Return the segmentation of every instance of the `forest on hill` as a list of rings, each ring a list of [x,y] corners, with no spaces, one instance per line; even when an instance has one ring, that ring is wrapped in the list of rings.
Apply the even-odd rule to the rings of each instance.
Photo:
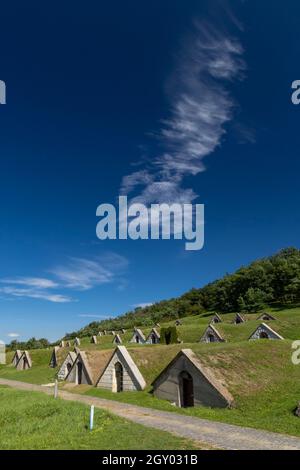
[[[233,312],[256,312],[267,306],[276,304],[285,305],[294,305],[300,302],[300,250],[293,248],[287,248],[274,255],[253,262],[249,265],[240,268],[232,274],[227,274],[220,279],[208,284],[201,288],[194,288],[179,297],[161,301],[143,308],[137,308],[118,317],[91,323],[78,331],[66,334],[65,338],[70,339],[76,337],[90,336],[97,333],[100,329],[115,330],[137,326],[151,326],[155,323],[179,318],[191,315],[196,315],[208,311],[224,313]]]

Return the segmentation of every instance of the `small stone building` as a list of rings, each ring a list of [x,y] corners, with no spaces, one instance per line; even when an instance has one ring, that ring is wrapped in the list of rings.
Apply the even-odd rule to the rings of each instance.
[[[256,319],[258,320],[265,321],[269,321],[276,320],[271,314],[267,313],[263,313]]]
[[[220,316],[216,313],[215,313],[211,321],[211,323],[215,324],[223,322],[222,321],[222,320]]]
[[[267,339],[282,340],[285,339],[271,328],[271,327],[264,323],[261,323],[251,335],[248,340]]]
[[[212,343],[215,342],[224,342],[224,340],[222,336],[216,328],[211,324],[206,328],[206,329],[204,333],[200,339],[200,342]]]
[[[132,339],[131,337],[130,343],[143,344],[145,344],[146,340],[146,339],[141,329],[135,328],[133,334]]]
[[[93,335],[91,339],[91,343],[93,344],[97,344],[97,336]]]
[[[145,389],[146,383],[140,371],[127,350],[124,346],[118,346],[115,350],[99,379],[96,385],[97,387],[107,389],[113,392],[130,391],[139,391]]]
[[[207,367],[203,366],[198,358],[191,349],[183,349],[175,357],[152,383],[154,395],[159,398],[164,399],[176,404],[176,406],[183,407],[203,406],[224,408],[232,405],[233,401],[233,397],[229,392]]]
[[[80,346],[81,343],[79,338],[77,336],[74,341],[74,345],[76,346]]]
[[[102,336],[103,333],[100,331],[99,331],[97,336],[100,336],[98,337]]]
[[[175,326],[181,326],[182,324],[182,322],[181,321],[177,319],[175,322]]]
[[[240,324],[245,322],[246,321],[244,317],[240,314],[238,313],[237,312],[233,321],[234,324]]]
[[[20,350],[16,350],[12,359],[12,363],[15,367],[16,366],[22,354],[22,351]]]
[[[75,352],[70,351],[67,355],[60,368],[58,372],[57,377],[60,380],[65,380],[65,379],[71,370],[74,363],[76,359],[77,355]]]
[[[64,348],[66,345],[64,340],[61,341],[59,346],[62,348]]]
[[[122,340],[120,335],[118,334],[117,333],[114,337],[112,342],[114,343],[112,344],[122,344]]]
[[[160,343],[160,335],[156,329],[154,328],[152,328],[151,332],[149,334],[146,339],[146,343],[149,344],[156,344]]]
[[[32,361],[28,351],[23,351],[23,352],[20,357],[19,360],[16,365],[16,369],[19,370],[26,370],[31,368],[32,366]]]
[[[77,355],[72,367],[69,373],[66,378],[66,381],[74,383],[78,385],[83,384],[93,385],[92,376],[90,368],[85,352],[80,351]]]
[[[66,381],[74,383],[77,385],[83,384],[90,385],[95,385],[100,375],[103,371],[111,355],[111,351],[106,350],[104,351],[80,351],[77,356],[70,371],[66,377]]]
[[[49,366],[52,368],[53,368],[57,367],[58,363],[58,356],[59,346],[55,346],[53,349],[50,360]]]

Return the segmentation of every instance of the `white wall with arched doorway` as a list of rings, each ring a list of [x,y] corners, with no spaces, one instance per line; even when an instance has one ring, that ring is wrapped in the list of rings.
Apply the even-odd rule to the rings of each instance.
[[[76,353],[72,352],[69,352],[66,357],[60,368],[58,372],[57,377],[60,380],[64,380],[68,375],[71,371],[74,363],[76,359]]]
[[[191,350],[187,349],[180,352],[160,374],[153,383],[153,392],[156,397],[167,400],[180,407],[202,406],[217,407],[226,407],[232,403],[233,399],[229,392],[220,383],[217,379],[210,376],[204,371],[204,367],[200,364],[198,359]]]
[[[271,340],[283,340],[283,337],[280,335],[275,331],[268,325],[264,323],[261,323],[251,335],[249,339],[250,340],[268,339]]]
[[[84,357],[84,352],[80,352],[77,357],[71,369],[65,378],[66,381],[80,385],[81,384],[92,385],[93,383],[92,377],[91,377],[88,364],[86,357],[85,355]]]
[[[97,387],[107,389],[113,392],[124,391],[134,391],[141,390],[146,386],[140,373],[128,352],[124,346],[118,346],[101,376],[96,385]],[[122,385],[120,388],[120,382],[122,378]]]

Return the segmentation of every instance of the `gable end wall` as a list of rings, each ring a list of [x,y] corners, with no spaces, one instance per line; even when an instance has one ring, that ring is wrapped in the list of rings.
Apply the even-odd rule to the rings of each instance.
[[[175,402],[177,406],[180,406],[179,376],[182,371],[186,371],[193,377],[194,393],[194,406],[226,407],[228,406],[226,399],[212,386],[198,369],[190,362],[188,358],[183,355],[181,355],[171,368],[164,373],[160,378],[154,389],[154,395],[159,398],[167,400],[171,402]]]
[[[97,385],[97,387],[112,390],[113,386],[114,378],[114,369],[117,362],[121,363],[123,367],[123,391],[132,391],[141,390],[137,383],[130,370],[128,370],[127,366],[120,353],[116,351],[111,360],[100,380]]]

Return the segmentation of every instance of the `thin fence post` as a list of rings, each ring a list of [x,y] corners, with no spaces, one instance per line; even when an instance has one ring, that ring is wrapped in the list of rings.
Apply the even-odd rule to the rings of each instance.
[[[94,422],[94,405],[91,405],[90,412],[90,430],[93,430]]]

